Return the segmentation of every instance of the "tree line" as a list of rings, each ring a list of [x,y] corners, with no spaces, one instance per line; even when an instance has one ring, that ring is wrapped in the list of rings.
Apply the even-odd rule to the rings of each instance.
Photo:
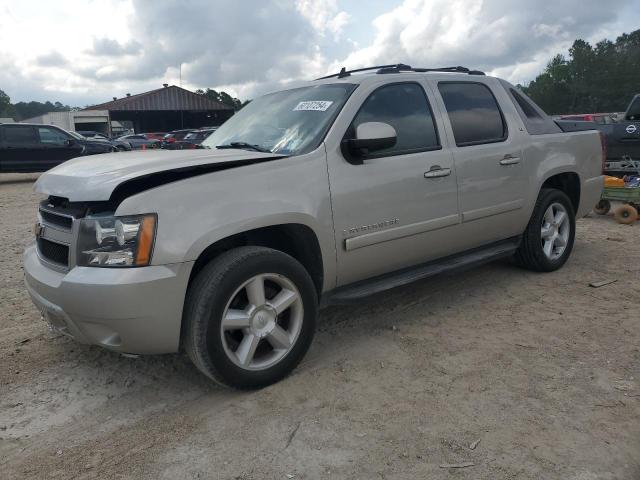
[[[38,102],[36,101],[11,103],[10,98],[4,91],[0,90],[0,118],[4,117],[12,118],[17,121],[19,121],[41,115],[48,112],[54,112],[69,111],[73,108],[58,102]]]
[[[624,33],[614,41],[604,39],[593,46],[581,39],[575,40],[569,51],[568,58],[560,54],[553,57],[543,72],[527,85],[519,87],[549,114],[591,113],[602,112],[617,112],[624,111],[634,94],[640,93],[640,29],[629,33]]]
[[[223,91],[218,92],[218,91],[209,88],[205,89],[207,90],[199,89],[195,91],[196,94],[203,95],[213,100],[223,104],[231,107],[237,111],[250,102],[250,100],[245,100],[244,102],[234,97]]]

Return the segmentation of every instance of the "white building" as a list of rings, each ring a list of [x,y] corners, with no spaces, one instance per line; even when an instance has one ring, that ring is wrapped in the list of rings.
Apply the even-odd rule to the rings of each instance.
[[[48,124],[57,126],[66,130],[75,131],[96,131],[109,136],[111,135],[109,110],[83,110],[81,111],[59,112],[51,112],[27,119],[22,120],[21,123],[25,123]]]

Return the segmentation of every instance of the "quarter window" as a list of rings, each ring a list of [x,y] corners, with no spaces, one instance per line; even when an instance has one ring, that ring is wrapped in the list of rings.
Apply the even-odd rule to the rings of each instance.
[[[457,146],[466,146],[503,141],[506,137],[507,131],[503,117],[495,98],[487,86],[479,83],[465,82],[441,82],[438,86],[448,113]]]
[[[393,147],[375,152],[371,157],[387,156],[435,149],[440,148],[437,132],[432,113],[426,96],[421,86],[415,83],[404,83],[384,86],[374,91],[365,101],[353,121],[347,135],[353,135],[358,125],[368,122],[381,122],[389,124],[396,130],[397,142]]]
[[[519,92],[512,88],[511,87],[510,92],[512,96],[527,118],[532,119],[541,119],[541,117],[538,113],[522,96]]]
[[[5,142],[9,145],[32,145],[37,143],[34,130],[31,126],[5,126],[4,130],[5,134]]]

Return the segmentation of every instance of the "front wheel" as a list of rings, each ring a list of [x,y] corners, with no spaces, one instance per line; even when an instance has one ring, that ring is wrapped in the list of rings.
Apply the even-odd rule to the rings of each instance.
[[[317,295],[313,282],[304,267],[290,256],[272,249],[260,247],[241,247],[227,252],[212,261],[199,273],[188,290],[183,320],[185,329],[183,340],[186,351],[193,362],[204,374],[223,385],[244,389],[260,388],[280,380],[292,371],[302,359],[310,345],[314,334],[317,311]]]
[[[572,251],[575,235],[575,214],[570,200],[564,192],[554,189],[542,189],[538,197],[530,221],[523,235],[522,242],[515,255],[516,262],[526,268],[537,271],[548,272],[556,270],[563,266]]]

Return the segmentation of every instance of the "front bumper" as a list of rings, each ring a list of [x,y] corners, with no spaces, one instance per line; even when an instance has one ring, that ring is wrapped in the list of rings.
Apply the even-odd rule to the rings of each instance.
[[[178,351],[183,304],[193,262],[135,268],[112,268],[76,267],[67,272],[58,272],[44,265],[38,257],[34,244],[24,251],[25,284],[33,301],[53,328],[83,343],[99,345],[112,350],[126,353],[145,354],[170,353]]]

